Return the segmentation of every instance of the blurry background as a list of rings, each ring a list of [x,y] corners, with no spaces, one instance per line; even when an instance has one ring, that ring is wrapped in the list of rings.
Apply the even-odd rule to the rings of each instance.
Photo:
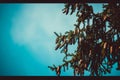
[[[72,15],[66,15],[62,13],[62,9],[64,8],[64,4],[53,4],[49,3],[49,4],[38,3],[34,4],[35,3],[27,4],[0,4],[0,76],[56,76],[55,72],[52,71],[47,67],[52,65],[55,64],[57,65],[62,64],[62,59],[64,55],[60,53],[60,50],[56,51],[54,50],[55,46],[55,41],[56,37],[53,32],[62,33],[62,34],[67,31],[70,30],[74,29],[74,26],[73,26],[76,22],[76,18],[75,13]],[[102,9],[102,4],[96,4],[94,3],[89,5],[93,5],[94,11],[95,13],[100,12],[104,9]],[[107,76],[118,76],[120,75],[120,71],[116,71],[116,63],[113,67],[111,74],[104,75]],[[69,68],[69,70],[65,72],[62,71],[61,77],[62,76],[73,76],[73,70]],[[90,72],[85,72],[85,75],[88,76]],[[70,51],[74,50],[72,47]]]

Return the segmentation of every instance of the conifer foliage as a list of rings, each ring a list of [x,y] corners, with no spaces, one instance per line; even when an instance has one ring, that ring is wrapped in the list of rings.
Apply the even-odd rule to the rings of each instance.
[[[63,59],[63,64],[62,64],[58,66],[52,65],[54,66],[47,66],[53,71],[55,71],[57,76],[60,76],[61,72],[61,71],[65,71],[71,68],[72,70],[73,68],[73,75],[76,76],[84,76],[84,74],[85,70],[90,72],[90,76],[102,76],[107,73],[111,73],[112,66],[116,63],[117,63],[117,67],[116,70],[120,70],[120,3],[109,3],[103,4],[103,11],[99,13],[94,13],[93,7],[87,3],[65,3],[65,6],[63,10],[62,10],[64,14],[69,15],[76,14],[77,20],[76,19],[76,24],[74,24],[74,30],[66,31],[65,34],[59,34],[56,32],[54,32],[57,37],[55,42],[56,44],[55,50],[61,49],[61,53],[65,53],[65,57]],[[77,44],[77,47],[74,53],[68,53],[68,46],[73,45],[74,45]],[[71,60],[68,60],[67,57],[71,57]],[[80,27],[81,25],[82,27],[82,28]]]

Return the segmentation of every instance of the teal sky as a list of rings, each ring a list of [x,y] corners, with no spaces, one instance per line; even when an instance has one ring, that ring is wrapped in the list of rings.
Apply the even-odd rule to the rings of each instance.
[[[56,51],[54,50],[55,46],[55,39],[56,37],[53,32],[63,33],[74,28],[73,24],[76,23],[76,18],[75,14],[71,15],[66,15],[62,13],[62,9],[64,8],[64,4],[56,4],[48,3],[50,4],[36,3],[26,3],[22,4],[0,4],[0,76],[56,76],[55,72],[53,72],[47,67],[54,64],[58,65],[62,63],[62,59],[64,55],[65,54],[60,54],[60,50]],[[96,3],[92,4],[94,9],[96,13],[102,11],[102,4],[94,4]],[[115,64],[111,74],[107,75],[114,76],[118,76],[120,75],[120,71],[116,71],[115,68],[116,68],[116,64]],[[74,74],[73,73],[72,69],[70,69],[66,72],[62,72],[62,76],[71,76]],[[73,48],[71,46],[71,51],[74,50],[74,45]],[[85,75],[88,75],[88,72],[85,72]]]

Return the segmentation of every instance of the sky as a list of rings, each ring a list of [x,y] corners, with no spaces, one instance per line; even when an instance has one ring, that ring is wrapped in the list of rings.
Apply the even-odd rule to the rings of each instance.
[[[48,66],[52,66],[53,64],[57,65],[62,64],[62,59],[65,55],[60,53],[60,50],[56,51],[54,50],[55,48],[55,41],[56,37],[53,32],[63,33],[62,34],[67,31],[70,30],[74,29],[74,23],[76,23],[76,18],[75,13],[72,15],[66,15],[62,13],[62,9],[64,8],[64,4],[60,3],[34,3],[23,3],[9,4],[5,3],[7,4],[0,4],[0,76],[56,76],[55,72],[51,71],[48,67]],[[89,4],[93,6],[95,13],[103,11],[102,10],[102,4],[94,3],[95,4],[91,3]],[[116,63],[112,69],[112,73],[104,76],[118,76],[120,75],[120,71],[116,71],[115,69],[116,67]],[[73,76],[73,71],[74,70],[70,69],[64,73],[63,70],[61,76]],[[85,72],[85,76],[89,76],[89,72]],[[74,49],[74,45],[71,50],[72,52]]]

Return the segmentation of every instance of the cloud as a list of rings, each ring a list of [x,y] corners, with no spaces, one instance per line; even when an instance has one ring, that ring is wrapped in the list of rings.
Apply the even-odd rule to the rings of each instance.
[[[55,56],[58,56],[58,54],[52,54],[56,52],[54,50],[55,44],[55,37],[56,37],[53,32],[57,32],[60,33],[60,32],[64,33],[66,31],[72,29],[70,28],[74,28],[73,25],[74,21],[75,23],[75,19],[74,15],[70,17],[71,16],[67,16],[63,14],[62,13],[62,8],[64,7],[63,4],[23,4],[21,10],[18,11],[14,17],[13,16],[12,23],[11,36],[15,44],[17,44],[19,46],[25,46],[33,53],[36,58],[37,59],[41,61],[42,60],[44,60],[44,57],[41,57],[47,55],[49,60],[54,61],[56,60],[54,59],[59,59]],[[58,57],[60,58],[62,57]],[[40,56],[41,55],[43,56]],[[52,57],[49,57],[50,56]]]

